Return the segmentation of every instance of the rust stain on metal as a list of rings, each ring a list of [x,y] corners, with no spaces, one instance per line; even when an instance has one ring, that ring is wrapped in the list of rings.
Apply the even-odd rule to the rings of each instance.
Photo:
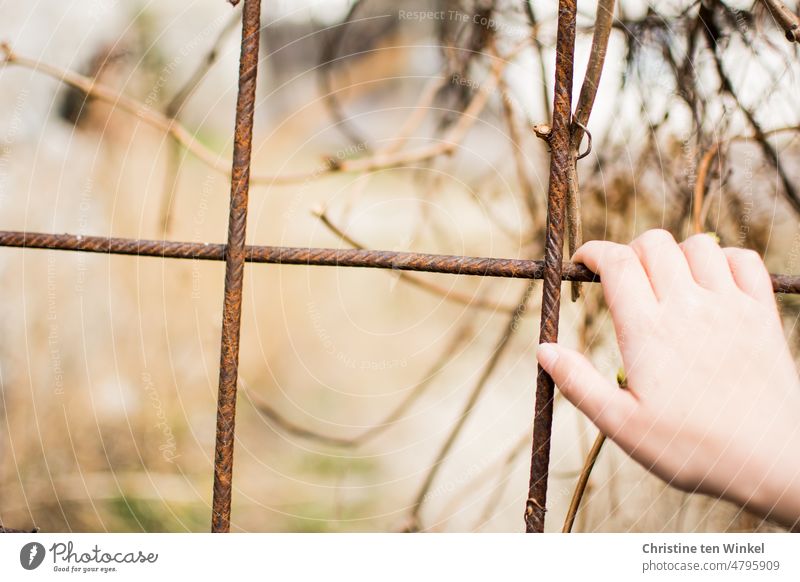
[[[238,96],[236,112],[228,235],[225,257],[226,268],[221,340],[220,371],[217,414],[212,512],[212,533],[230,532],[234,440],[243,282],[246,251],[245,243],[257,73],[259,54],[261,0],[244,0]]]
[[[555,80],[552,130],[549,137],[551,156],[548,201],[548,212],[545,249],[545,268],[543,280],[543,294],[540,333],[540,342],[556,342],[558,331],[565,220],[565,206],[568,187],[569,166],[572,162],[570,142],[571,138],[573,66],[576,24],[576,0],[559,0],[558,27],[556,46],[556,76]],[[553,408],[554,386],[552,378],[539,367],[537,377],[529,491],[524,518],[527,533],[544,532]]]

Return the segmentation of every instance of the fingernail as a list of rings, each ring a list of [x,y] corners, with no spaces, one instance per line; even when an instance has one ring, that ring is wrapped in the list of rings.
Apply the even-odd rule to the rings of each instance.
[[[559,357],[557,351],[551,343],[543,343],[539,345],[537,353],[537,358],[540,364],[545,368],[550,368],[554,366]]]

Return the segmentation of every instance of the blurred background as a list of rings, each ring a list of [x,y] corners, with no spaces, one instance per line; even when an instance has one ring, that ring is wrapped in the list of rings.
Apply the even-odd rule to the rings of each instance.
[[[528,480],[540,285],[517,281],[361,270],[258,265],[246,268],[232,526],[235,531],[522,531]],[[265,1],[248,231],[249,244],[369,248],[512,258],[542,257],[549,154],[530,127],[549,123],[554,63],[556,0],[313,1]],[[208,531],[209,525],[224,265],[220,264],[0,248],[0,522],[8,527],[54,531]],[[241,10],[223,1],[0,0],[0,42],[6,43],[0,75],[0,229],[207,242],[225,242]],[[603,77],[591,121],[592,151],[579,165],[584,237],[626,242],[650,227],[665,227],[679,237],[713,230],[725,245],[757,249],[773,272],[800,273],[800,166],[797,162],[797,51],[760,1],[618,1]],[[669,489],[607,443],[600,454],[575,524],[575,531],[746,531],[775,529],[726,503]],[[547,528],[558,531],[596,431],[569,403],[556,400]],[[599,289],[588,287],[574,304],[565,285],[560,340],[585,351],[612,378],[621,364]],[[597,2],[579,2],[575,94],[580,90],[589,53]],[[797,348],[798,301],[786,295],[780,301],[792,347]],[[167,133],[172,120],[186,131],[183,145]]]

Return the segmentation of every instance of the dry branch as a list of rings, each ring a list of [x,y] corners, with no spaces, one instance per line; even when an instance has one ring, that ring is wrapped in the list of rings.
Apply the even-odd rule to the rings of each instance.
[[[606,438],[604,434],[600,433],[597,436],[588,454],[581,472],[567,512],[564,525],[562,529],[562,533],[571,533],[574,522],[588,483],[590,476]]]
[[[500,77],[510,63],[529,42],[525,40],[512,49],[508,55],[493,60],[488,77],[462,114],[457,124],[440,140],[430,145],[407,151],[389,151],[362,158],[341,160],[330,158],[322,167],[307,171],[275,175],[253,174],[250,178],[250,184],[278,186],[299,183],[319,179],[327,175],[339,173],[363,173],[409,165],[452,154],[463,140],[496,90]],[[119,93],[107,86],[79,74],[61,69],[49,64],[22,56],[13,51],[7,43],[0,43],[0,49],[3,54],[0,64],[20,66],[43,73],[82,91],[95,99],[108,103],[133,115],[149,125],[164,132],[175,140],[207,166],[229,177],[231,173],[221,155],[215,153],[194,138],[184,126],[134,99]]]
[[[583,243],[581,212],[581,204],[577,166],[579,151],[595,100],[603,70],[614,14],[615,0],[598,0],[591,51],[578,102],[575,111],[571,131],[571,154],[573,158],[569,168],[567,200],[568,236],[568,248],[571,257]],[[581,292],[580,283],[574,281],[571,285],[571,299],[576,302]]]
[[[236,29],[241,16],[238,11],[235,11],[219,32],[214,42],[197,65],[195,69],[189,77],[170,100],[164,110],[167,118],[178,120],[183,108],[198,86],[218,59],[223,44]],[[181,149],[180,143],[173,139],[168,149],[160,216],[161,225],[164,233],[169,233],[171,229],[171,215],[170,210],[177,182]]]
[[[445,288],[408,273],[399,273],[399,278],[409,284],[445,300],[474,308],[488,310],[512,313],[515,309],[507,305],[503,305],[489,300],[478,298]],[[354,239],[333,222],[322,207],[312,212],[330,231],[350,246],[357,249],[366,249],[367,247]]]
[[[718,157],[719,147],[719,142],[717,142],[705,152],[701,159],[698,169],[694,188],[693,205],[692,211],[693,215],[693,230],[695,234],[702,233],[704,230],[703,225],[707,183],[710,169],[713,162]]]
[[[525,289],[516,308],[491,355],[490,359],[468,398],[461,413],[435,458],[412,505],[409,520],[411,531],[419,531],[420,527],[420,513],[427,498],[431,487],[442,465],[475,408],[502,356],[505,352],[513,335],[519,327],[519,322],[525,312],[534,285],[532,281]]]
[[[715,41],[719,34],[715,24],[709,18],[704,20],[703,34],[708,48],[712,55],[721,86],[721,90],[732,98],[745,117],[753,132],[753,138],[759,145],[764,156],[777,173],[781,181],[786,199],[796,212],[800,213],[800,195],[792,182],[779,158],[777,150],[767,141],[765,132],[756,118],[755,113],[742,103],[725,68],[718,50],[719,44]]]
[[[794,42],[800,42],[800,18],[779,0],[761,0],[767,9],[784,31],[786,36],[787,40]]]
[[[286,433],[302,438],[333,446],[350,448],[362,446],[382,434],[397,423],[402,420],[407,411],[423,396],[433,381],[443,370],[454,355],[464,344],[471,335],[471,322],[467,322],[454,335],[439,357],[416,384],[406,397],[378,423],[366,429],[355,437],[336,437],[308,429],[291,422],[273,408],[259,398],[253,399],[253,404],[258,412],[271,421]],[[251,398],[253,393],[249,391]]]

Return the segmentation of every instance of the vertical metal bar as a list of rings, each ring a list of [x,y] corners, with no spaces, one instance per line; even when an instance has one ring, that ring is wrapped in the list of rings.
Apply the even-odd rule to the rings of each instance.
[[[259,50],[261,0],[245,0],[244,4],[238,93],[235,126],[228,238],[225,255],[226,267],[223,314],[221,340],[220,373],[217,414],[212,515],[212,533],[230,532],[233,458],[241,315],[243,279],[246,253],[245,242],[256,85]]]
[[[569,166],[571,162],[570,134],[572,107],[573,64],[576,22],[576,0],[559,0],[558,27],[556,46],[556,73],[554,93],[553,126],[549,141],[551,150],[551,156],[548,201],[548,214],[545,249],[545,266],[540,333],[540,343],[555,342],[558,336],[558,328],[563,254],[565,204],[568,187]],[[553,379],[538,367],[529,492],[525,513],[526,533],[544,532],[553,407],[554,387]]]

